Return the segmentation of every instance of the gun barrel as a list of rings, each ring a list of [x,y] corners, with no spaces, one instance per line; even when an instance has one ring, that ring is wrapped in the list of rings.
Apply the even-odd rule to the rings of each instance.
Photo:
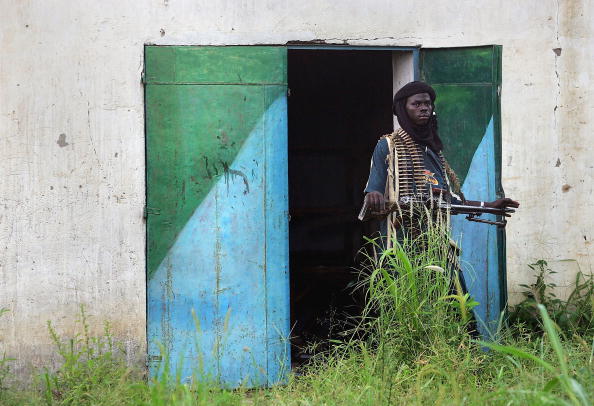
[[[487,207],[481,207],[465,205],[459,205],[453,204],[449,206],[450,211],[451,209],[452,214],[473,214],[485,213],[489,214],[502,215],[514,213],[516,209],[508,208],[503,208],[503,209]]]

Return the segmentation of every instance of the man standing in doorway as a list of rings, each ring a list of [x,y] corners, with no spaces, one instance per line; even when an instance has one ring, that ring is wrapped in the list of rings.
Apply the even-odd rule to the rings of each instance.
[[[384,212],[386,201],[397,202],[404,196],[428,195],[435,190],[449,194],[454,202],[462,202],[466,205],[501,209],[519,207],[518,202],[508,198],[503,198],[488,202],[465,200],[460,191],[460,186],[456,176],[447,163],[442,153],[443,145],[438,133],[437,119],[434,113],[434,103],[437,95],[432,87],[423,82],[413,81],[401,88],[394,96],[393,111],[398,120],[400,127],[391,134],[384,136],[378,141],[373,154],[369,177],[365,190],[365,201],[370,209],[375,212]],[[388,237],[388,246],[402,225],[396,217],[396,213],[392,213],[386,222],[382,222],[382,235]]]

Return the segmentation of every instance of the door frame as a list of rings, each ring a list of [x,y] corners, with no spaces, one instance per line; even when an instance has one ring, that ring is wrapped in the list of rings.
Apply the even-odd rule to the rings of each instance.
[[[379,46],[357,45],[325,44],[312,44],[304,43],[302,44],[276,44],[218,45],[222,47],[227,46],[243,46],[247,47],[258,46],[284,47],[288,50],[311,50],[334,51],[391,51],[412,52],[413,74],[414,80],[419,80],[421,76],[420,65],[420,52],[423,46]],[[145,148],[145,193],[144,216],[145,220],[149,209],[146,205],[147,201],[148,184],[147,173],[148,162],[147,145],[147,138],[146,83],[145,77],[146,63],[146,58],[144,58],[141,80],[143,87]],[[506,271],[506,256],[505,239],[499,232],[499,242],[502,246],[500,249],[500,267],[501,289],[500,293],[502,300],[502,304],[506,305],[507,294]],[[148,294],[148,223],[145,221],[145,288]],[[164,46],[212,47],[214,45],[202,44],[157,44],[145,43],[143,46],[143,56],[147,47]],[[495,103],[496,109],[495,113],[497,114],[499,119],[495,123],[495,131],[501,131],[501,116],[499,103]],[[147,342],[147,366],[152,361],[148,352],[149,345],[148,322],[147,318],[145,327],[147,331],[146,338]],[[496,157],[496,165],[501,166],[501,157],[500,152]],[[498,72],[499,80],[501,84],[501,65],[498,65]],[[145,308],[148,315],[148,295],[147,293]],[[498,185],[501,185],[500,172],[498,175]],[[499,145],[496,151],[501,151],[501,146]]]
[[[368,51],[395,51],[412,52],[413,60],[413,76],[416,81],[420,78],[420,52],[421,46],[373,46],[359,45],[321,44],[320,45],[314,44],[304,44],[302,45],[287,45],[287,50],[298,50],[302,49],[332,51],[333,50],[338,51],[345,50]]]

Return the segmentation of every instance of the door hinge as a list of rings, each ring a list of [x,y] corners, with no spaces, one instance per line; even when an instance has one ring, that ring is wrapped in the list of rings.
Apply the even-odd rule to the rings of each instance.
[[[146,84],[145,72],[144,69],[141,73],[141,82],[142,84]]]
[[[156,362],[161,362],[162,360],[162,356],[160,355],[153,355],[147,354],[147,363]]]
[[[145,206],[143,210],[143,218],[146,219],[147,219],[148,215],[160,215],[160,209],[156,208],[152,208],[148,207]]]

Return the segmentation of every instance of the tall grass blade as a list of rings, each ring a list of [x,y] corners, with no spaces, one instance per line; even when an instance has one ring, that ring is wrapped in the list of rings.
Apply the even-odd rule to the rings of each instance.
[[[507,346],[483,341],[479,341],[479,344],[486,347],[498,352],[503,353],[514,356],[520,358],[532,361],[538,364],[544,368],[551,372],[557,371],[553,365],[534,355],[524,351],[512,346]]]
[[[547,334],[553,348],[557,356],[557,359],[563,375],[568,376],[569,373],[566,356],[564,351],[559,337],[557,333],[555,324],[550,318],[544,306],[539,303],[537,306],[540,312],[543,322],[544,328]]]

